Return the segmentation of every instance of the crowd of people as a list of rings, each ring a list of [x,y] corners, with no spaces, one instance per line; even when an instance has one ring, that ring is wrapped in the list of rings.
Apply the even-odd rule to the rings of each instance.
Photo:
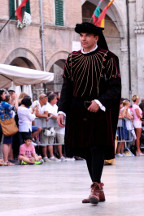
[[[22,92],[18,98],[14,90],[10,90],[0,89],[0,119],[1,121],[7,118],[14,118],[17,124],[19,131],[16,135],[12,135],[7,137],[2,134],[2,129],[0,126],[0,136],[2,147],[2,157],[0,160],[0,165],[16,165],[12,162],[15,158],[19,160],[20,164],[40,164],[46,162],[54,161],[56,162],[70,160],[74,160],[74,158],[67,158],[66,155],[63,155],[64,151],[64,146],[61,144],[64,144],[65,128],[56,127],[52,127],[47,130],[47,128],[42,128],[35,124],[35,118],[42,118],[47,122],[50,118],[57,119],[58,113],[58,95],[53,92],[49,92],[46,94],[40,94],[39,99],[32,102],[31,98],[27,94]],[[142,130],[144,110],[144,98],[139,105],[139,96],[134,94],[132,98],[133,104],[131,107],[129,99],[121,99],[120,106],[119,115],[119,119],[116,136],[118,141],[118,144],[116,150],[116,156],[121,157],[128,154],[125,150],[125,141],[129,140],[130,132],[135,141],[136,151],[136,156],[142,156],[144,155],[141,151],[140,145],[140,141]],[[39,151],[35,151],[35,146],[41,146],[41,156],[38,155]],[[56,154],[54,154],[54,142],[58,143],[56,150]],[[51,135],[46,134],[51,128]]]
[[[63,161],[76,160],[73,158],[67,158],[64,154],[64,142],[65,128],[60,128],[57,124],[57,127],[45,128],[36,125],[35,120],[37,118],[41,118],[45,121],[47,121],[51,118],[56,120],[58,115],[58,95],[53,92],[44,93],[39,95],[39,99],[32,102],[32,100],[30,96],[23,92],[20,94],[19,99],[14,90],[10,90],[0,89],[0,122],[10,118],[14,118],[17,124],[18,130],[19,130],[17,134],[8,136],[3,135],[2,130],[2,126],[0,126],[0,136],[2,147],[2,157],[0,160],[0,165],[16,165],[13,161],[18,160],[20,164],[41,164],[44,162],[52,162],[50,161],[58,162]],[[57,148],[54,149],[54,143],[56,143]],[[51,134],[48,134],[48,131],[51,131]],[[37,155],[40,153],[42,156]]]
[[[139,105],[139,96],[137,95],[133,95],[132,98],[132,103],[133,101],[132,107],[129,100],[127,99],[121,99],[120,105],[119,116],[117,131],[117,135],[118,143],[116,151],[116,156],[121,157],[127,155],[131,155],[131,153],[126,151],[128,149],[125,149],[125,143],[130,140],[133,141],[134,141],[135,147],[135,155],[138,156],[144,156],[144,155],[141,150],[141,142],[140,142],[142,134],[144,122],[144,99],[141,99],[141,103]]]

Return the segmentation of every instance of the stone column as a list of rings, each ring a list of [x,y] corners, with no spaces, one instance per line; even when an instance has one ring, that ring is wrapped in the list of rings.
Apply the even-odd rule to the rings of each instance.
[[[63,81],[62,77],[63,69],[61,67],[56,64],[53,65],[54,71],[54,92],[60,92],[61,90],[62,85]]]
[[[136,22],[135,25],[135,32],[136,36],[137,50],[136,49],[137,57],[137,62],[136,60],[137,67],[137,71],[138,87],[138,93],[140,97],[144,97],[144,22]]]
[[[120,69],[121,73],[122,89],[122,97],[127,98],[129,98],[129,83],[128,68],[128,52],[127,45],[125,43],[121,43],[121,50],[120,67],[121,65]]]
[[[143,9],[144,4],[143,0],[136,0],[136,18],[137,22],[142,21],[144,20],[144,7]]]
[[[137,48],[136,52],[137,56],[137,60],[136,62],[137,66],[137,70],[138,88],[138,93],[140,97],[144,97],[144,10],[143,6],[144,6],[143,0],[140,0],[136,1],[136,15],[135,30],[136,38]]]

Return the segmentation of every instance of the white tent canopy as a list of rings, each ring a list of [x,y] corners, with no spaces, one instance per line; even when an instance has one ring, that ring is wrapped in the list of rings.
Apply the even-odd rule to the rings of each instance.
[[[13,66],[4,64],[0,64],[0,88],[8,88],[11,86],[11,82],[13,82],[13,84],[17,86],[22,85],[30,85],[42,83],[48,83],[53,81],[54,79],[54,73],[40,71],[32,69],[30,69],[22,67]]]

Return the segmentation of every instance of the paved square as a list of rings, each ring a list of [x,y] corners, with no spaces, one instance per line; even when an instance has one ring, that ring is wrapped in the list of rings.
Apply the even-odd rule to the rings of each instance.
[[[56,163],[46,163],[42,165],[29,165],[5,167],[4,166],[0,167],[0,216],[75,216],[121,216],[125,215],[136,216],[140,216],[144,215],[143,211],[144,197],[144,157],[124,157],[116,159],[116,165],[110,166],[105,166],[102,179],[105,185],[104,190],[106,197],[106,202],[100,203],[96,206],[89,204],[82,204],[81,201],[83,198],[87,198],[90,192],[90,186],[91,182],[87,170],[85,161],[62,162]]]

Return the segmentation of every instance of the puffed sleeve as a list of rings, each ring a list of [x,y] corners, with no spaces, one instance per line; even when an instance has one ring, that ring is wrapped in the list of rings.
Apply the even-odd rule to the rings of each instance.
[[[102,104],[104,106],[107,108],[111,108],[115,102],[119,100],[121,96],[121,82],[119,66],[119,60],[117,56],[113,55],[112,55],[111,59],[110,57],[106,65],[105,72],[105,80],[107,87],[105,92],[103,92],[103,94],[98,97],[98,99]]]
[[[63,111],[61,112],[67,113],[68,109],[69,111],[69,106],[71,102],[72,96],[72,88],[73,90],[72,86],[71,73],[71,54],[70,54],[67,59],[65,65],[63,75],[63,83],[61,93],[61,97],[59,102],[58,111]]]

